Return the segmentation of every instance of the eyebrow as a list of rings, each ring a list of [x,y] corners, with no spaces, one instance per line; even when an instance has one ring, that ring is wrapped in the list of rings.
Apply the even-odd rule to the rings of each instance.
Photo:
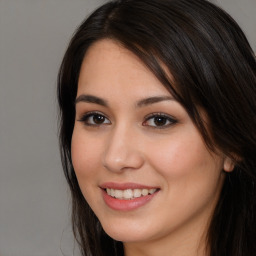
[[[103,99],[96,96],[82,94],[76,98],[75,103],[76,104],[80,102],[91,103],[97,104],[106,107],[108,107],[108,105],[107,101]],[[174,100],[174,98],[170,96],[156,96],[147,98],[141,100],[136,103],[136,107],[142,107],[146,106],[160,102],[165,101],[169,101]]]
[[[170,96],[153,96],[155,97],[151,97],[144,99],[140,100],[136,105],[139,107],[141,107],[149,105],[160,102],[165,101],[175,100],[174,99],[174,98]]]
[[[83,95],[78,96],[75,101],[75,105],[76,104],[80,102],[92,103],[100,105],[107,107],[108,106],[107,101],[95,96],[90,95],[86,95],[82,94]]]

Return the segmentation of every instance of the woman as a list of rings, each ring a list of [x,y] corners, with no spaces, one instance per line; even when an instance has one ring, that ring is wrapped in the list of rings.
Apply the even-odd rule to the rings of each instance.
[[[79,27],[72,39],[63,60],[58,78],[58,95],[60,110],[60,145],[64,171],[72,193],[72,219],[74,234],[80,245],[83,255],[138,255],[243,256],[255,256],[256,218],[256,160],[255,156],[256,148],[256,66],[254,54],[241,30],[232,18],[219,8],[204,0],[125,0],[109,2],[98,9]]]

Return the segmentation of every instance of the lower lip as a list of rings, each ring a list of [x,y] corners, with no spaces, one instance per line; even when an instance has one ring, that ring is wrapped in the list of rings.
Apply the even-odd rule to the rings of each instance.
[[[149,202],[158,192],[158,191],[152,194],[145,196],[128,200],[114,198],[107,194],[105,190],[102,190],[103,196],[103,198],[107,206],[114,210],[121,211],[129,211],[134,210],[143,206]]]

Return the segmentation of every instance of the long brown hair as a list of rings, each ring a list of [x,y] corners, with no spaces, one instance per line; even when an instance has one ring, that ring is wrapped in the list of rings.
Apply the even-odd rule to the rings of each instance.
[[[109,38],[117,41],[137,55],[172,94],[184,107],[202,135],[209,149],[213,151],[217,148],[233,159],[236,164],[233,172],[226,174],[225,182],[208,231],[208,245],[211,256],[254,256],[256,251],[256,117],[256,63],[254,54],[245,36],[235,21],[221,9],[205,0],[125,0],[121,1],[112,1],[99,8],[80,25],[73,37],[65,54],[58,76],[58,97],[60,112],[60,145],[62,161],[65,174],[72,193],[72,219],[74,234],[81,247],[82,254],[86,256],[104,256],[123,255],[123,247],[121,242],[115,241],[104,232],[99,221],[86,202],[80,190],[71,161],[71,141],[75,116],[75,108],[74,103],[77,91],[78,78],[82,61],[87,50],[95,42],[104,38]],[[199,113],[198,108],[203,109],[210,121],[210,127],[206,127]],[[170,82],[163,68],[163,64],[173,76],[174,82]]]

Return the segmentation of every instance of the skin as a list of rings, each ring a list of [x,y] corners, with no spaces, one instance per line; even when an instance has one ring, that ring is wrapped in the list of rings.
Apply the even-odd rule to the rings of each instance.
[[[167,90],[134,54],[113,41],[105,39],[93,44],[87,52],[82,65],[78,85],[76,112],[76,119],[72,139],[72,160],[76,175],[83,195],[99,219],[104,229],[112,238],[124,242],[126,256],[153,255],[191,256],[206,255],[205,249],[205,236],[210,218],[219,196],[225,176],[223,170],[232,171],[232,164],[230,160],[221,154],[216,155],[208,150],[199,132],[183,107],[175,101]],[[103,200],[100,185],[105,182],[114,182],[119,183],[134,182],[145,185],[159,188],[159,192],[146,205],[130,211],[119,211],[109,208]],[[99,102],[93,102],[83,101],[81,95],[89,95],[97,97],[105,101],[108,105],[104,106]],[[161,113],[173,119],[162,119],[164,125],[155,125],[156,117],[147,117],[151,114]],[[147,104],[137,104],[142,100],[158,96],[165,97],[161,101]],[[92,116],[84,118],[85,114],[98,112]],[[100,117],[102,123],[94,123]]]

